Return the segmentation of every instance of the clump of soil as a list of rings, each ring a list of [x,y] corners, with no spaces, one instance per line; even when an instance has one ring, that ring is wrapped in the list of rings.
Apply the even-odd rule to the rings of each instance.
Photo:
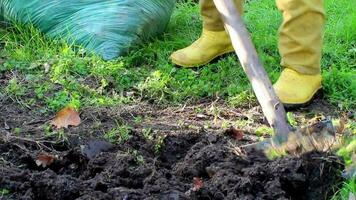
[[[102,148],[88,159],[86,146],[71,142],[59,144],[44,144],[49,148],[54,149],[58,158],[49,166],[45,168],[35,165],[35,157],[40,151],[37,144],[24,141],[0,141],[0,155],[7,163],[0,163],[3,167],[0,171],[0,188],[6,188],[12,193],[5,198],[12,199],[46,199],[50,200],[83,199],[118,199],[122,200],[137,199],[246,199],[293,199],[297,200],[310,199],[326,199],[332,195],[331,189],[341,180],[339,175],[342,165],[338,158],[322,153],[313,152],[297,157],[287,157],[270,161],[260,152],[249,152],[247,157],[239,157],[229,149],[234,140],[228,136],[205,133],[169,135],[165,138],[162,148],[157,154],[154,149],[154,144],[147,141],[140,132],[134,132],[129,140],[121,144],[111,145],[104,149],[105,143],[100,143]],[[201,188],[194,188],[193,177],[202,178],[203,184]],[[76,141],[74,138],[68,141]]]

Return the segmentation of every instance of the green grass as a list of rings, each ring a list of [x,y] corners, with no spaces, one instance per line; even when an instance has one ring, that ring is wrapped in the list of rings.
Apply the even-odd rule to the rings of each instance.
[[[345,200],[349,199],[350,195],[351,194],[352,194],[356,195],[356,181],[354,180],[350,180],[344,183],[342,188],[336,193],[332,199],[333,200]]]
[[[197,5],[188,2],[178,4],[166,33],[150,42],[137,46],[129,55],[107,63],[94,55],[85,56],[80,53],[84,51],[73,51],[73,48],[59,41],[53,41],[44,37],[35,29],[18,25],[0,32],[0,38],[5,44],[5,48],[0,53],[6,58],[6,62],[0,65],[0,71],[14,72],[12,80],[5,86],[1,88],[0,92],[15,97],[25,106],[30,107],[39,102],[42,106],[40,112],[56,111],[66,105],[71,104],[77,107],[108,105],[124,103],[140,100],[149,100],[159,103],[179,104],[187,102],[195,102],[203,98],[222,98],[234,106],[238,106],[252,100],[251,88],[235,56],[230,55],[216,62],[196,70],[176,68],[170,63],[169,56],[173,51],[190,44],[200,35],[201,25]],[[326,4],[328,19],[326,28],[323,67],[324,85],[327,99],[344,110],[356,108],[356,83],[355,78],[356,32],[356,14],[351,11],[354,7],[351,0],[343,0],[337,1],[327,0]],[[277,44],[277,31],[281,17],[272,0],[266,1],[255,0],[246,5],[247,12],[245,17],[260,55],[272,80],[277,80],[280,71]]]

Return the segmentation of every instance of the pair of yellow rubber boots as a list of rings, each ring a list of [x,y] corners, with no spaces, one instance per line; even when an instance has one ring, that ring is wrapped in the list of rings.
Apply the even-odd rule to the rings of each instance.
[[[283,15],[283,22],[279,30],[279,49],[281,57],[281,65],[284,68],[278,80],[274,85],[275,90],[281,101],[287,106],[299,106],[308,103],[321,87],[321,71],[320,69],[323,29],[325,18],[323,6],[323,0],[276,0],[277,6]],[[213,0],[200,0],[201,14],[203,18],[203,30],[200,38],[188,47],[177,51],[171,55],[171,59],[174,64],[185,67],[195,67],[207,64],[218,56],[234,51],[229,37],[225,30],[219,14],[215,7]],[[240,13],[243,13],[243,0],[235,0],[236,6]]]

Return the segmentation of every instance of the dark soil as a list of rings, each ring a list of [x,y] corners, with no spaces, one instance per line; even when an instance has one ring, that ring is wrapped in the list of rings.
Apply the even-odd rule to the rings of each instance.
[[[84,152],[87,147],[82,148],[65,144],[50,147],[57,149],[59,158],[47,168],[37,167],[34,156],[38,150],[35,144],[24,142],[15,143],[11,142],[1,142],[0,147],[0,153],[6,160],[16,164],[12,166],[6,164],[0,171],[0,188],[6,188],[13,193],[7,199],[121,199],[262,199],[325,199],[332,194],[331,188],[339,181],[338,173],[341,166],[334,157],[315,152],[306,154],[299,158],[291,157],[269,161],[262,153],[250,152],[247,158],[242,158],[231,152],[228,148],[231,138],[207,133],[201,134],[184,134],[177,136],[167,136],[164,141],[164,146],[160,153],[154,153],[152,145],[148,143],[138,134],[134,133],[132,138],[123,144],[114,146],[108,145],[104,152],[97,153],[92,159],[88,159]],[[203,187],[197,191],[192,190],[194,177],[203,178]],[[137,155],[143,155],[144,162],[137,162]],[[138,154],[130,153],[128,149],[137,149]],[[32,149],[31,154],[24,149]]]
[[[341,180],[342,163],[337,157],[323,153],[313,152],[297,157],[287,157],[270,161],[260,152],[249,152],[246,157],[237,156],[231,148],[246,143],[253,142],[256,138],[246,130],[243,140],[237,140],[225,134],[218,122],[215,126],[207,127],[205,123],[214,121],[214,117],[207,112],[197,116],[194,111],[195,107],[157,109],[148,105],[125,106],[105,109],[84,109],[81,114],[82,124],[78,127],[72,127],[64,130],[65,139],[58,139],[58,135],[44,137],[45,127],[51,117],[38,114],[36,108],[29,110],[8,98],[0,95],[0,188],[10,191],[9,195],[3,196],[2,199],[54,200],[91,199],[116,199],[120,200],[139,199],[165,199],[169,200],[188,199],[281,199],[301,200],[306,199],[318,200],[327,199],[335,192],[335,187]],[[245,112],[220,108],[221,112],[218,118],[223,120],[252,119],[257,126],[266,122],[257,107]],[[119,144],[112,144],[104,141],[102,134],[117,126],[117,122],[132,126],[131,139]],[[157,152],[155,147],[156,143],[143,137],[143,130],[151,129],[155,139],[159,135],[164,138],[162,148]],[[54,162],[45,167],[35,165],[38,155],[45,152],[55,157]],[[201,189],[194,183],[193,178],[201,179],[203,183]],[[139,116],[143,118],[139,121],[135,120]]]

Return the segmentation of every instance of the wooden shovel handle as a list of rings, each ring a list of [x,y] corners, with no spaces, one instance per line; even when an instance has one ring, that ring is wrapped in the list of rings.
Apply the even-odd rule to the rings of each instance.
[[[290,131],[290,127],[287,122],[286,112],[282,104],[276,94],[273,88],[270,80],[258,56],[249,34],[237,9],[233,0],[213,0],[217,9],[220,13],[225,25],[225,28],[229,34],[234,48],[242,66],[252,86],[256,96],[269,123],[274,129],[278,138],[282,139],[286,139]]]

